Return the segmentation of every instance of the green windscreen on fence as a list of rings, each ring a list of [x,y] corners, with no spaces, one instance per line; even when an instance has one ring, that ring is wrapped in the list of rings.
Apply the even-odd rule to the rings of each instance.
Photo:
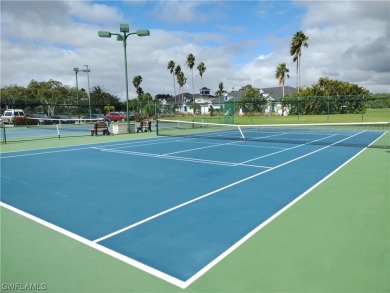
[[[218,139],[239,140],[263,142],[277,144],[281,143],[298,144],[321,145],[349,146],[362,147],[390,148],[389,122],[367,123],[340,123],[308,124],[280,124],[258,125],[237,125],[212,123],[192,122],[173,120],[163,120],[159,119],[157,125],[157,134],[160,136],[172,136],[207,139]]]

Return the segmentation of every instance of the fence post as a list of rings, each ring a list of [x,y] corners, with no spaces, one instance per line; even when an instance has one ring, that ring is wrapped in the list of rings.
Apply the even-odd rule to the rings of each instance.
[[[330,109],[330,105],[329,100],[330,102],[330,96],[328,96],[327,99],[327,120],[329,123],[329,115]]]

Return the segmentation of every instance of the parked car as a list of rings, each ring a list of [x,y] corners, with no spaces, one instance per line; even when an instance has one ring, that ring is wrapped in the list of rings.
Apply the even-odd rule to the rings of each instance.
[[[2,123],[13,124],[17,121],[14,120],[18,118],[18,117],[22,118],[25,117],[25,114],[23,110],[21,109],[6,109],[1,117],[2,121]]]
[[[73,120],[70,116],[66,115],[53,115],[50,117],[52,120],[53,124],[75,124],[75,120]]]
[[[118,112],[110,112],[106,114],[106,118],[107,116],[110,120],[118,122],[116,121],[122,121],[122,122],[127,120],[126,115],[124,115]]]
[[[42,113],[35,113],[30,115],[30,117],[35,118],[34,120],[38,121],[37,122],[31,124],[44,125],[49,125],[53,124],[53,121],[49,119],[47,115]]]
[[[129,111],[129,120],[135,120],[135,112],[133,111]],[[125,117],[127,116],[126,112],[118,112],[121,114],[125,116]]]
[[[107,123],[111,122],[111,119],[107,117],[100,114],[94,114],[90,115],[85,115],[81,118],[84,119],[92,119],[100,121],[109,122]],[[84,120],[83,122],[89,122],[85,120]]]

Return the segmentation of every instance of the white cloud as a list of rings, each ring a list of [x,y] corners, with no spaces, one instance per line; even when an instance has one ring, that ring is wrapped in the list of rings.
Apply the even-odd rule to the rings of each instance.
[[[1,64],[1,86],[16,84],[27,86],[32,79],[40,81],[54,79],[71,86],[75,85],[74,68],[88,64],[91,70],[91,86],[100,85],[113,94],[124,99],[124,72],[123,45],[114,39],[98,38],[97,30],[118,31],[118,24],[125,18],[115,4],[109,6],[83,1],[79,2],[43,1],[3,1],[1,13]],[[187,55],[192,52],[196,58],[196,65],[202,61],[207,67],[202,83],[216,92],[218,83],[222,81],[226,90],[237,89],[248,84],[258,87],[279,86],[275,76],[276,65],[285,61],[290,70],[290,78],[285,85],[295,86],[295,66],[289,54],[289,47],[292,35],[279,37],[280,28],[276,27],[274,34],[269,36],[259,34],[256,27],[247,27],[244,20],[239,26],[225,22],[237,30],[226,30],[216,23],[219,31],[199,31],[193,32],[162,28],[151,29],[151,37],[140,38],[135,35],[129,37],[127,47],[130,97],[136,96],[131,80],[136,74],[143,77],[142,88],[153,95],[160,93],[173,94],[173,80],[166,67],[169,60],[173,60],[182,67],[187,79],[184,90],[192,93],[191,74],[185,63]],[[376,2],[370,5],[365,2],[348,1],[338,2],[297,2],[308,9],[302,17],[301,28],[309,38],[309,48],[303,48],[302,57],[301,84],[309,86],[317,82],[323,76],[356,83],[375,92],[390,91],[389,21],[386,16],[390,9],[390,2]],[[177,22],[191,21],[195,27],[201,19],[195,19],[203,1],[179,1],[155,2],[154,14],[160,11],[160,18],[170,17]],[[236,31],[241,35],[253,28],[253,35],[239,40],[234,39]],[[202,86],[196,68],[194,72],[195,92]],[[86,88],[87,80],[81,73],[79,79],[80,87]],[[222,11],[223,5],[218,6]]]
[[[70,15],[74,16],[80,21],[86,22],[105,23],[105,24],[110,23],[115,24],[120,23],[123,19],[123,13],[114,7],[105,5],[104,4],[85,2],[87,1],[70,1],[68,2],[70,9]]]
[[[303,50],[303,70],[310,66],[312,75],[308,77],[303,71],[302,80],[307,84],[312,84],[320,77],[327,75],[331,78],[344,80],[355,83],[374,91],[390,91],[390,45],[389,41],[390,23],[388,17],[390,13],[390,2],[370,1],[359,2],[353,1],[327,2],[323,1],[319,2],[307,2],[308,10],[303,19],[303,30],[309,38],[309,48]],[[385,83],[381,86],[377,84],[380,80]]]
[[[271,57],[272,55],[272,53],[265,55],[262,54],[260,55],[255,59],[260,60],[265,60]]]

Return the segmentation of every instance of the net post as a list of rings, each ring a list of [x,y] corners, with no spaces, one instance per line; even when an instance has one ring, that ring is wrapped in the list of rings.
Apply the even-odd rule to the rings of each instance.
[[[157,119],[156,122],[156,134],[158,137],[159,133],[159,119]]]
[[[59,125],[58,124],[56,125],[58,137],[59,141],[60,139],[60,134]]]
[[[243,140],[245,140],[245,137],[242,131],[240,126],[238,124],[237,127],[240,133],[241,137],[239,137]]]
[[[6,135],[5,126],[1,126],[1,133],[2,131],[1,139],[1,143],[7,144],[5,143],[7,142]]]

